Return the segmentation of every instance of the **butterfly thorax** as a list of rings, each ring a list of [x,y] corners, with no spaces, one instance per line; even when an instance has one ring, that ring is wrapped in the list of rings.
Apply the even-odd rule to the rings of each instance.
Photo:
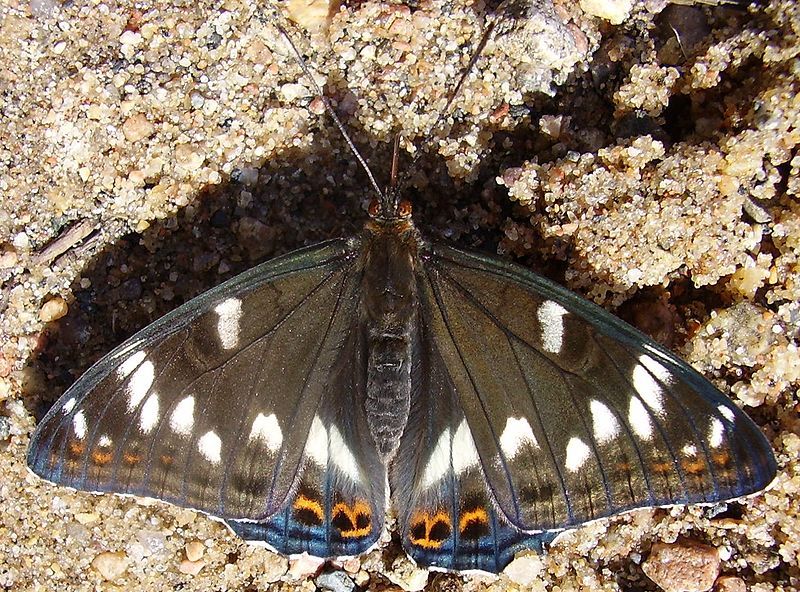
[[[414,339],[414,322],[416,307],[416,283],[415,276],[418,258],[419,235],[410,218],[387,220],[373,219],[365,225],[362,256],[363,262],[361,314],[365,329],[367,370],[366,407],[368,425],[381,457],[387,462],[394,456],[409,415],[411,391],[411,350]]]

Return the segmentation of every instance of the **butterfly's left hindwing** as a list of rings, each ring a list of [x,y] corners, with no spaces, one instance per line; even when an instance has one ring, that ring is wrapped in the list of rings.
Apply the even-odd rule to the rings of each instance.
[[[227,524],[241,537],[252,542],[266,542],[269,546],[286,554],[308,553],[320,557],[355,555],[366,551],[377,542],[384,527],[386,469],[378,456],[362,411],[365,406],[365,354],[359,317],[355,315],[340,347],[337,358],[309,436],[308,452],[310,457],[301,480],[285,508],[275,515],[260,521],[226,520]]]
[[[408,521],[402,539],[410,554],[423,562],[450,568],[502,569],[519,546],[539,546],[560,530],[636,507],[726,500],[761,490],[774,478],[776,466],[769,444],[753,422],[706,380],[672,354],[600,308],[519,267],[442,246],[432,246],[422,253],[418,282],[420,341],[416,349],[421,368],[416,374],[415,394],[421,401],[420,419],[409,422],[414,437],[404,438],[391,479],[399,515]]]
[[[316,547],[317,555],[337,555],[343,548],[359,552],[376,540],[383,522],[385,471],[359,426],[363,423],[363,385],[354,384],[357,347],[347,340],[358,317],[359,288],[357,243],[331,241],[263,264],[202,295],[150,325],[99,361],[61,397],[35,430],[27,461],[32,470],[49,481],[83,490],[121,493],[156,498],[226,519],[262,520],[279,515],[289,527],[337,517],[335,510],[347,509],[362,528],[348,527],[344,518],[329,525],[331,534]],[[290,552],[294,540],[286,533],[263,539],[276,549]],[[356,410],[346,424],[339,409]],[[332,540],[342,533],[347,545],[337,546]]]

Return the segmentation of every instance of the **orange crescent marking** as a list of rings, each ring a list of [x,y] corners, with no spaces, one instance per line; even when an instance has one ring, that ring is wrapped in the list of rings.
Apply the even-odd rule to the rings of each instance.
[[[665,462],[656,462],[651,465],[653,470],[659,473],[667,473],[671,471],[673,467],[671,463]]]
[[[719,451],[712,453],[712,459],[715,464],[721,467],[726,467],[730,464],[731,458],[730,454],[726,451]]]
[[[141,461],[142,457],[141,455],[136,453],[130,452],[124,452],[123,455],[123,460],[126,464],[131,465],[136,465]]]
[[[356,538],[366,536],[372,531],[371,510],[370,506],[363,500],[360,499],[355,501],[352,507],[343,502],[336,503],[332,511],[332,516],[335,517],[339,512],[348,518],[353,528],[345,530],[339,528],[341,536],[349,538]],[[367,526],[358,528],[358,519],[359,515],[367,517],[368,522]]]
[[[97,465],[105,465],[111,462],[113,456],[110,452],[106,451],[94,450],[91,456],[93,463]]]
[[[478,507],[462,513],[459,520],[459,532],[464,532],[471,522],[479,522],[488,525],[488,515],[485,509],[481,507]]]
[[[409,537],[412,543],[424,548],[433,549],[439,549],[445,540],[434,540],[430,538],[433,528],[439,523],[443,523],[452,531],[452,525],[449,515],[443,511],[439,510],[435,514],[431,515],[427,512],[415,512],[411,520],[412,529],[424,524],[424,536],[417,538],[414,536],[413,532],[409,531]]]
[[[85,446],[81,441],[75,440],[71,440],[68,445],[69,451],[72,455],[77,456],[81,455],[85,450]]]
[[[631,468],[631,464],[627,462],[620,462],[615,465],[615,468],[619,471],[629,473]]]
[[[299,511],[306,510],[310,511],[318,518],[320,522],[324,521],[324,511],[320,503],[301,494],[295,499],[293,506],[295,510]]]
[[[701,460],[684,459],[681,463],[685,471],[689,474],[696,475],[704,472],[705,468],[705,463]]]

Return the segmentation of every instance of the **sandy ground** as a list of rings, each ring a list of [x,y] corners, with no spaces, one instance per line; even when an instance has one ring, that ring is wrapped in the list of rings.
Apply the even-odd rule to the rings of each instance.
[[[418,223],[427,236],[514,259],[600,303],[677,351],[747,410],[772,441],[781,470],[770,492],[721,507],[643,510],[589,525],[566,537],[545,556],[530,558],[515,583],[537,590],[656,590],[640,567],[656,541],[699,541],[716,549],[722,560],[718,589],[787,590],[800,588],[798,381],[800,214],[797,173],[800,10],[790,1],[765,2],[752,12],[672,5],[649,0],[622,14],[622,25],[584,13],[577,3],[562,1],[550,10],[505,17],[452,110],[434,127],[452,85],[493,13],[480,3],[421,1],[414,3],[349,2],[317,31],[306,21],[291,33],[381,183],[388,179],[392,137],[403,133],[403,166],[420,150],[408,188]],[[25,452],[36,420],[83,370],[133,332],[191,297],[260,261],[321,239],[357,233],[371,194],[358,166],[277,34],[268,8],[244,2],[179,2],[154,10],[129,2],[20,3],[8,0],[0,8],[0,437],[0,587],[11,590],[172,589],[205,590],[315,587],[308,568],[242,543],[219,524],[193,512],[138,500],[73,492],[46,484],[26,471]],[[361,585],[451,590],[509,586],[509,580],[434,574],[414,569],[394,542],[342,568]]]

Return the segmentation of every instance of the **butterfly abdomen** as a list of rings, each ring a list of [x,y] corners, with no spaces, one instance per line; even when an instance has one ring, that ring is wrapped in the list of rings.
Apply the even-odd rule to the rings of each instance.
[[[409,416],[411,391],[410,376],[410,342],[406,336],[376,335],[369,338],[369,350],[367,374],[367,388],[366,411],[368,425],[381,457],[386,461],[390,460],[396,451]]]
[[[411,392],[411,365],[414,313],[417,301],[414,270],[416,263],[417,233],[409,221],[368,224],[365,232],[364,253],[362,316],[366,328],[367,364],[366,414],[370,431],[381,457],[386,461],[393,458],[408,420]]]

